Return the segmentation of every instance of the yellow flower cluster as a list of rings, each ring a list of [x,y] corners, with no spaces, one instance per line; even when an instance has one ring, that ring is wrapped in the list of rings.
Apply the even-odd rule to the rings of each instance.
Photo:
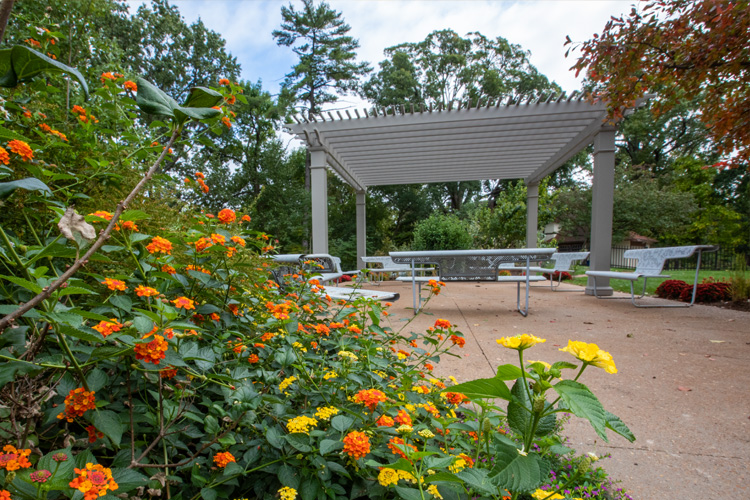
[[[439,499],[443,499],[442,495],[439,492],[436,485],[432,484],[427,487],[427,491],[435,498]]]
[[[462,458],[458,458],[453,464],[449,466],[450,471],[454,473],[457,473],[461,471],[467,466],[467,462]]]
[[[281,500],[294,500],[297,496],[297,491],[293,488],[287,487],[283,487],[278,490],[278,493]]]
[[[507,348],[521,351],[531,347],[537,344],[546,342],[546,338],[545,340],[529,334],[521,334],[511,337],[503,337],[497,340],[497,343]]]
[[[294,342],[291,346],[297,349],[298,349],[303,352],[307,352],[307,348],[304,347],[303,344],[302,344],[298,342]]]
[[[328,380],[334,378],[335,378],[339,375],[334,371],[328,371],[323,375],[324,380]]]
[[[327,420],[339,413],[338,409],[334,407],[321,407],[316,411],[315,415],[318,419],[323,420]]]
[[[279,389],[281,392],[285,392],[288,387],[295,381],[298,379],[294,375],[283,380],[279,385]]]
[[[356,355],[351,352],[347,351],[340,351],[339,350],[338,355],[342,358],[348,359],[353,362],[357,362],[359,359]]]
[[[432,438],[435,436],[433,432],[428,429],[424,429],[417,432],[422,437],[426,439]]]
[[[316,419],[308,417],[303,415],[304,416],[299,416],[292,419],[287,423],[287,428],[290,433],[301,433],[308,434],[310,429],[316,427],[318,423]]]
[[[610,353],[602,350],[596,344],[569,340],[568,345],[564,348],[558,350],[568,352],[578,359],[586,363],[603,369],[608,373],[613,374],[617,373],[617,369]]]
[[[378,481],[382,486],[387,487],[391,485],[397,485],[399,478],[399,473],[394,469],[383,467],[378,475]]]

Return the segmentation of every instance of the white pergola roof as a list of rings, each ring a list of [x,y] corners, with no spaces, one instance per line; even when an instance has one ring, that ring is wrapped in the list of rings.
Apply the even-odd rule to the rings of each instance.
[[[286,124],[286,129],[304,142],[311,151],[325,151],[328,164],[342,179],[360,191],[375,185],[409,184],[490,179],[524,179],[527,184],[538,182],[565,162],[591,142],[604,123],[607,103],[594,103],[575,93],[569,97],[552,95],[545,99],[507,102],[478,107],[456,105],[438,109],[406,109],[402,106],[364,111],[325,112],[310,119],[295,117],[296,124]]]

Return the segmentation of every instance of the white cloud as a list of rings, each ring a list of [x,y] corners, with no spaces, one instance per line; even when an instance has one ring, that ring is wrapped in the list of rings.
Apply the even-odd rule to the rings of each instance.
[[[383,59],[383,49],[400,43],[422,41],[431,31],[450,28],[462,35],[475,30],[490,38],[501,36],[531,52],[531,62],[544,74],[568,92],[579,88],[580,81],[568,69],[575,61],[575,57],[565,58],[564,36],[569,35],[575,41],[583,41],[600,32],[611,15],[618,15],[630,10],[631,0],[531,0],[527,1],[475,0],[329,0],[330,5],[341,13],[352,29],[349,33],[360,41],[359,57],[375,66]],[[284,77],[296,60],[289,48],[277,46],[270,33],[281,24],[280,6],[291,3],[278,0],[172,0],[189,23],[201,17],[206,26],[224,36],[229,51],[237,57],[243,68],[243,78],[253,81],[261,79],[265,88],[275,93]],[[132,0],[129,4],[137,6],[144,1]]]

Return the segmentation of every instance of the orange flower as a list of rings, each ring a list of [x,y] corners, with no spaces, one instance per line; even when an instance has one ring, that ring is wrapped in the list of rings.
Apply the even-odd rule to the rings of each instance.
[[[107,81],[105,80],[110,80],[114,81],[118,78],[110,72],[106,72],[101,75],[100,79],[103,85]]]
[[[172,301],[177,308],[183,308],[186,310],[195,309],[194,305],[194,301],[188,298],[183,296],[176,299]]]
[[[49,133],[52,130],[50,126],[44,123],[41,123],[39,126],[42,130]]]
[[[86,427],[86,431],[88,432],[88,439],[89,443],[94,443],[98,439],[100,439],[104,437],[103,433],[98,431],[95,426],[91,425],[90,425]]]
[[[78,490],[84,494],[84,500],[95,500],[100,497],[107,495],[107,492],[116,490],[119,487],[112,477],[111,470],[99,464],[86,463],[86,468],[82,469],[74,468],[74,472],[79,476],[69,483],[70,487]]]
[[[5,469],[10,472],[23,468],[30,468],[32,465],[27,458],[31,453],[31,449],[17,449],[11,445],[7,445],[3,447],[3,451],[0,455],[0,469]]]
[[[33,157],[33,151],[27,143],[23,141],[17,140],[13,140],[8,143],[9,150],[14,153],[20,156],[23,160],[27,161],[31,161]]]
[[[62,133],[56,130],[53,129],[49,131],[51,134],[56,136],[60,138],[62,140],[67,142],[68,140],[65,134]]]
[[[228,128],[231,128],[232,124],[230,118],[225,116],[221,118],[221,122]]]
[[[248,362],[252,364],[254,364],[259,362],[259,358],[257,354],[251,354],[248,358]]]
[[[5,490],[0,490],[0,500],[11,500],[10,493],[9,491]]]
[[[232,236],[231,239],[231,241],[238,245],[242,247],[244,247],[246,246],[246,242],[245,241],[242,237],[238,236]]]
[[[165,265],[162,266],[161,271],[167,273],[171,275],[176,274],[176,271],[174,267],[165,264]]]
[[[137,84],[132,81],[128,80],[124,82],[123,87],[127,90],[134,92],[137,92]]]
[[[127,230],[138,231],[138,228],[135,222],[131,221],[124,221],[122,225],[122,229]]]
[[[82,115],[84,115],[86,114],[86,110],[80,106],[78,105],[74,105],[71,111],[74,113]]]
[[[108,278],[101,282],[101,283],[106,285],[110,290],[114,290],[125,291],[127,287],[124,281]]]
[[[149,297],[158,295],[159,293],[156,289],[149,287],[141,285],[140,285],[134,289],[136,293],[138,297]]]
[[[222,209],[218,214],[218,219],[223,223],[228,224],[232,222],[236,219],[236,214],[233,210],[229,209]]]
[[[455,345],[459,345],[459,348],[463,348],[465,344],[465,340],[457,335],[451,335],[450,338],[451,342]]]
[[[244,215],[241,217],[241,221],[246,222],[251,222],[251,217],[248,215]]]
[[[435,323],[435,328],[440,328],[447,329],[451,328],[452,325],[451,325],[450,321],[443,319],[437,319]]]
[[[399,410],[398,413],[397,417],[394,419],[397,424],[404,425],[412,426],[412,420],[411,418],[405,410]]]
[[[111,213],[104,211],[97,211],[95,212],[87,215],[99,217],[107,220],[111,220],[113,216]]]
[[[212,273],[208,270],[199,266],[192,265],[188,265],[185,270],[192,270],[197,272],[201,272],[205,274],[210,274]]]
[[[212,313],[211,315],[210,313],[210,318],[215,321],[219,321],[220,319],[220,315],[216,313]]]
[[[235,457],[229,452],[218,452],[213,458],[214,463],[220,468],[224,468],[231,462],[236,462]]]
[[[177,374],[177,369],[172,366],[168,367],[160,370],[159,373],[161,378],[165,379],[169,379],[174,378]]]
[[[10,158],[8,151],[4,148],[0,146],[0,163],[7,165],[9,164]]]
[[[230,82],[227,78],[223,78],[219,80],[218,84],[222,86],[230,86]]]
[[[375,408],[379,402],[383,402],[386,401],[386,397],[384,393],[378,390],[374,389],[370,389],[368,390],[361,390],[354,396],[353,400],[358,403],[363,404],[372,412]]]
[[[115,318],[111,318],[110,321],[101,321],[96,325],[92,327],[95,330],[101,334],[105,338],[112,333],[117,332],[125,326],[118,322]]]
[[[205,179],[205,175],[201,172],[195,172],[195,177],[201,179]]]
[[[210,238],[206,237],[202,237],[194,243],[195,245],[196,251],[201,252],[207,248],[212,246],[213,244],[212,240]]]
[[[355,334],[359,334],[363,332],[362,331],[357,325],[352,325],[348,327],[348,329],[349,331]]]
[[[392,427],[394,424],[394,419],[389,416],[385,415],[383,415],[376,421],[376,425],[380,427]]]
[[[330,328],[325,325],[321,324],[319,324],[315,326],[316,333],[320,334],[321,335],[329,336],[330,332]]]
[[[221,246],[225,245],[226,241],[226,237],[220,234],[212,233],[211,236],[211,241],[216,244],[223,245]]]
[[[469,399],[465,395],[461,393],[452,392],[444,393],[446,398],[449,403],[457,406],[464,401]]]
[[[151,253],[161,252],[166,254],[171,255],[172,243],[168,240],[159,236],[155,236],[152,240],[150,244],[145,247]]]
[[[165,359],[165,353],[168,348],[168,344],[162,335],[155,335],[153,340],[147,343],[137,343],[134,348],[136,360],[142,360],[147,363],[159,364],[161,359]]]
[[[96,409],[94,394],[94,391],[87,391],[82,387],[71,390],[64,400],[65,407],[63,412],[57,415],[57,419],[65,419],[69,422],[73,422],[75,418],[80,417],[88,410]]]
[[[415,453],[418,449],[413,445],[405,443],[404,440],[398,437],[393,437],[389,442],[387,446],[392,452],[392,453],[401,457],[407,459],[405,452],[400,448],[411,448]]]
[[[24,42],[32,46],[37,48],[41,47],[41,43],[34,39],[31,38],[24,40]]]
[[[370,444],[368,436],[364,432],[352,431],[347,434],[343,439],[344,446],[343,451],[356,460],[357,459],[365,457],[370,451]]]

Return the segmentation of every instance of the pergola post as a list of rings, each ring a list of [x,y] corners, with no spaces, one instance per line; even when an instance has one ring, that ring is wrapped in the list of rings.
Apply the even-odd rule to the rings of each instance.
[[[527,248],[537,248],[538,226],[538,206],[539,186],[539,182],[527,183],[527,217],[526,240],[526,244]]]
[[[612,239],[615,157],[615,127],[607,126],[601,128],[594,138],[594,163],[592,193],[592,198],[590,270],[601,271],[610,271]],[[597,278],[597,295],[613,295],[613,290],[609,285],[609,279],[589,277],[585,293],[589,295],[594,295],[593,280]]]
[[[328,213],[327,206],[328,202],[327,189],[327,178],[326,155],[325,151],[321,150],[310,150],[311,162],[310,169],[311,191],[312,231],[312,253],[328,253]]]
[[[361,258],[367,255],[366,251],[366,191],[362,190],[363,191],[356,191],[356,236],[357,258],[357,269],[364,269],[366,265]]]

